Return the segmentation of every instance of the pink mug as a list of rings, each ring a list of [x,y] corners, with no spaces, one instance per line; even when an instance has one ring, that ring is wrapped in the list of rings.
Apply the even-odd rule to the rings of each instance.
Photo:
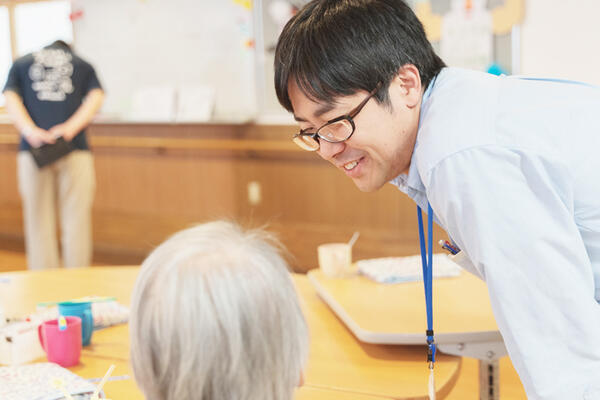
[[[59,328],[57,319],[46,321],[38,326],[39,339],[42,347],[46,353],[49,361],[56,363],[64,367],[76,366],[79,362],[82,346],[82,335],[81,331],[82,327],[81,318],[74,316],[65,316],[66,327],[62,332]]]

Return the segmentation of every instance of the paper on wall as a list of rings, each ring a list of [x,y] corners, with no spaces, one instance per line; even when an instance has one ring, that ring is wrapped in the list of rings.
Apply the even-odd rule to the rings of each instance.
[[[133,95],[131,112],[128,119],[135,121],[162,122],[171,122],[175,120],[176,104],[176,89],[172,86],[164,85],[166,86],[150,86],[142,87],[136,90]]]
[[[212,116],[215,102],[215,91],[214,87],[206,85],[187,85],[178,89],[177,97],[177,106],[176,121],[181,122],[203,122],[210,121]]]
[[[440,47],[440,57],[450,66],[459,67],[485,71],[492,62],[493,52],[492,14],[485,7],[485,2],[481,0],[473,0],[472,8],[466,8],[464,0],[452,0],[450,12],[443,17],[442,21]]]

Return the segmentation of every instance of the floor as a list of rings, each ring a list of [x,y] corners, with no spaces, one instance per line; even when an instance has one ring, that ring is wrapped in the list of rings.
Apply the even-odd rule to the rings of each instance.
[[[446,400],[478,400],[478,365],[477,360],[464,358],[460,375],[456,385]],[[504,357],[500,362],[500,400],[516,400],[527,399],[519,379],[508,357]],[[0,250],[0,272],[5,272],[26,269],[26,262],[25,255],[21,252],[13,250]]]

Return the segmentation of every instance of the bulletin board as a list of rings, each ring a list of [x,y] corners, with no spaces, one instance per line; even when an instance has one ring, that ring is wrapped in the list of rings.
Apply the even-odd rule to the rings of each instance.
[[[519,27],[524,17],[524,0],[414,0],[410,3],[423,24],[428,38],[433,45],[438,55],[444,60],[447,65],[485,71],[496,74],[519,74],[520,36]]]
[[[245,44],[251,34],[252,12],[230,0],[74,0],[72,4],[74,32],[74,48],[84,58],[93,64],[106,92],[106,97],[102,112],[104,118],[119,120],[176,122],[181,121],[208,120],[229,122],[244,121],[254,117],[257,111],[254,69],[254,50]]]

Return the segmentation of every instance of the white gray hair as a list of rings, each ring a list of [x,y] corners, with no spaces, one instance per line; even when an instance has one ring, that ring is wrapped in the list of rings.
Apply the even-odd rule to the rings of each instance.
[[[132,368],[137,382],[148,400],[291,400],[308,356],[308,331],[287,265],[272,243],[277,243],[271,235],[262,230],[244,230],[232,223],[219,221],[200,225],[177,233],[154,250],[143,263],[132,294],[130,328]]]

